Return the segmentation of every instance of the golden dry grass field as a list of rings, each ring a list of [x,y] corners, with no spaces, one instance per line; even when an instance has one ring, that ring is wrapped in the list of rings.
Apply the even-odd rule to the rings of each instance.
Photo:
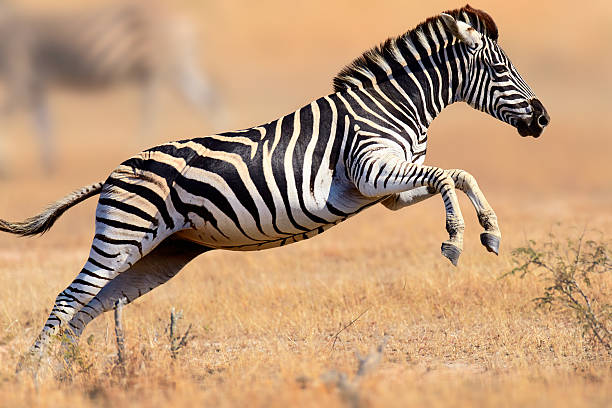
[[[357,367],[356,351],[364,354],[387,338],[380,364],[357,385],[361,404],[376,407],[557,406],[612,407],[612,360],[604,351],[588,347],[571,315],[535,310],[531,299],[542,294],[544,282],[534,277],[498,279],[512,267],[510,251],[528,239],[543,240],[551,230],[560,238],[575,237],[585,228],[598,230],[609,239],[612,226],[612,58],[609,41],[612,36],[612,6],[605,0],[583,2],[483,1],[471,5],[487,10],[500,26],[500,43],[549,111],[552,123],[539,140],[521,138],[514,129],[462,104],[450,107],[431,125],[427,163],[446,168],[465,168],[475,176],[499,217],[503,240],[499,258],[487,253],[479,244],[480,228],[469,201],[460,197],[466,224],[465,248],[457,269],[439,254],[440,243],[445,239],[443,204],[436,198],[396,213],[375,207],[316,238],[289,247],[253,253],[213,252],[201,256],[170,282],[126,307],[123,312],[128,358],[125,376],[115,366],[116,349],[112,314],[103,315],[87,328],[70,376],[55,363],[40,382],[13,372],[44,322],[56,295],[73,279],[87,257],[93,232],[95,199],[71,209],[44,238],[25,239],[0,234],[0,406],[160,407],[225,406],[347,406],[338,388],[325,386],[325,374],[335,369],[352,377]],[[84,96],[66,90],[52,94],[51,102],[58,135],[59,167],[52,177],[41,171],[31,126],[23,113],[0,123],[0,132],[7,175],[0,180],[0,218],[23,219],[77,187],[104,179],[115,165],[150,144],[261,124],[331,91],[331,79],[340,68],[369,47],[441,11],[464,5],[453,1],[410,2],[403,0],[361,1],[180,1],[173,5],[200,25],[199,37],[203,63],[217,83],[228,111],[227,129],[213,129],[170,91],[164,93],[156,138],[148,143],[138,139],[138,94],[133,88],[117,89]],[[192,324],[193,339],[172,360],[167,332],[171,308],[182,311],[181,330]],[[23,6],[54,8],[57,2],[28,0]],[[610,298],[612,283],[609,275],[600,295]],[[358,320],[334,339],[334,334],[362,313]],[[72,0],[61,3],[64,8],[82,3]]]

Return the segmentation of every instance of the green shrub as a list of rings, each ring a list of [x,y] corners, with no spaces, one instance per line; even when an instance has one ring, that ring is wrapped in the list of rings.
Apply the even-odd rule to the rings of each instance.
[[[530,239],[525,246],[512,250],[513,261],[516,266],[503,276],[518,275],[522,278],[528,275],[535,275],[543,278],[546,284],[543,295],[532,300],[537,307],[552,311],[571,312],[583,330],[583,336],[594,346],[600,345],[612,356],[612,306],[609,292],[612,273],[612,263],[608,243],[604,240],[586,240],[584,231],[578,238],[561,241],[551,234],[546,242],[540,243]]]

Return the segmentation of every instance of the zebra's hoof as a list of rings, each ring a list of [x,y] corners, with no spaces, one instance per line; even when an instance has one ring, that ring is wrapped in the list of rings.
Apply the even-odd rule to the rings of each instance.
[[[490,233],[484,232],[480,234],[480,240],[483,246],[485,246],[488,251],[491,252],[495,253],[497,255],[499,254],[499,250],[500,238]]]
[[[458,260],[462,250],[455,245],[447,242],[443,242],[441,248],[442,255],[449,259],[454,266],[457,266]]]

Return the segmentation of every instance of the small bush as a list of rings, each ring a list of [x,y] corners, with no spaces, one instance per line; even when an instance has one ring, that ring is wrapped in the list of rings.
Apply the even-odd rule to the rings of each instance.
[[[604,292],[609,289],[609,277],[612,273],[612,262],[608,245],[605,240],[587,240],[583,232],[577,240],[571,239],[560,241],[551,233],[547,242],[541,244],[529,239],[527,245],[512,250],[513,262],[517,266],[503,276],[518,275],[522,278],[529,274],[535,274],[543,278],[546,283],[543,295],[532,300],[537,307],[552,311],[571,311],[577,323],[582,326],[584,338],[594,345],[600,345],[612,356],[612,306],[609,293]]]

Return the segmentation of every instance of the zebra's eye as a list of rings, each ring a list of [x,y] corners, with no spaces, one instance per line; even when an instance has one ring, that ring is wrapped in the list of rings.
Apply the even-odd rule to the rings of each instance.
[[[503,74],[507,72],[507,69],[505,65],[501,64],[495,64],[497,65],[493,65],[492,68],[497,74]]]

